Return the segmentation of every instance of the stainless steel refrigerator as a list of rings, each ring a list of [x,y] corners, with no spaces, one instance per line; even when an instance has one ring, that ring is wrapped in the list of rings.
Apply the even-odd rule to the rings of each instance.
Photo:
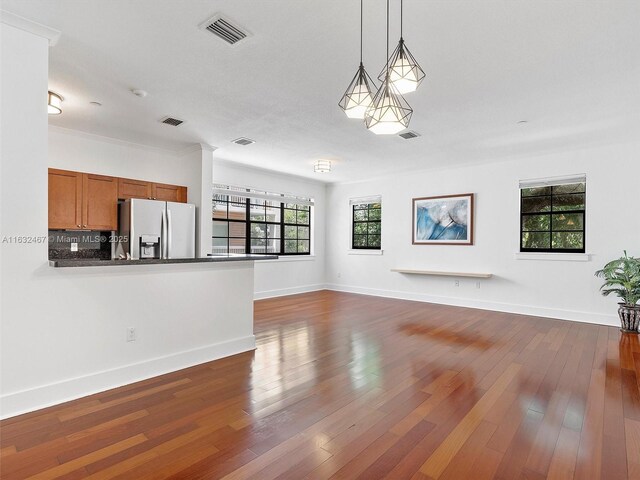
[[[120,205],[119,234],[124,252],[129,254],[132,259],[158,258],[163,259],[195,258],[195,205],[190,204],[141,199],[130,199],[125,201]]]

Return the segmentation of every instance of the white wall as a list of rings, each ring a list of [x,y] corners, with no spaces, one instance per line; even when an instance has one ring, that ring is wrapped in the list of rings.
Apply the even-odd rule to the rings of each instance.
[[[327,230],[327,261],[326,280],[330,288],[340,290],[592,322],[618,325],[615,298],[602,298],[598,291],[600,281],[592,274],[607,261],[621,256],[623,249],[640,256],[640,217],[638,213],[638,179],[640,175],[640,144],[635,143],[572,151],[485,165],[417,172],[364,182],[334,185],[328,188],[326,207],[332,218]],[[589,262],[515,260],[519,235],[519,180],[572,174],[587,173],[587,190],[586,249],[593,257]],[[470,192],[476,193],[476,240],[474,246],[438,246],[412,245],[412,198]],[[349,198],[382,194],[382,256],[349,255],[350,229]],[[459,279],[460,287],[454,287],[454,278],[405,275],[389,271],[393,268],[493,273],[496,277],[480,281],[480,289],[476,288],[476,280]]]
[[[324,288],[325,280],[324,274],[326,253],[325,242],[325,221],[326,213],[325,202],[326,188],[325,184],[293,176],[278,174],[230,163],[216,158],[214,153],[213,183],[250,187],[272,192],[311,197],[315,200],[312,229],[313,257],[282,257],[278,260],[257,262],[255,269],[255,298],[261,298],[305,292]]]
[[[47,169],[48,165],[125,176],[190,185],[192,181],[209,184],[211,173],[202,181],[204,154],[188,155],[194,162],[182,178],[176,160],[158,152],[147,152],[93,139],[87,145],[84,139],[54,132],[52,136],[52,164],[48,162],[47,113],[46,107],[48,48],[47,39],[2,23],[1,42],[1,108],[2,156],[0,238],[26,237],[43,240],[25,243],[1,242],[0,289],[0,416],[5,417],[253,348],[253,263],[127,266],[56,269],[47,265]],[[138,331],[138,341],[126,343],[126,329],[131,325]],[[150,167],[163,163],[177,167],[164,171]]]

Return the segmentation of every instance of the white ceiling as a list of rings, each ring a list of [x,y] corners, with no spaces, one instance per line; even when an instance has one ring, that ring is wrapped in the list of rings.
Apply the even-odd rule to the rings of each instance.
[[[1,8],[62,31],[62,37],[50,56],[50,88],[64,95],[63,115],[50,118],[54,125],[176,150],[195,142],[204,142],[219,147],[218,156],[227,160],[333,182],[381,176],[394,171],[493,161],[503,158],[633,139],[640,126],[640,4],[637,0],[405,0],[405,41],[428,75],[419,90],[405,97],[415,110],[410,127],[423,135],[415,140],[378,136],[367,131],[357,120],[348,120],[336,104],[358,67],[359,4],[358,0],[3,0]],[[373,77],[380,71],[385,59],[385,0],[366,0],[364,62]],[[232,47],[196,26],[220,11],[253,33],[251,37]],[[334,159],[334,171],[328,175],[313,174],[312,163],[317,158]],[[398,38],[399,0],[392,0],[392,45]],[[157,123],[167,114],[187,121],[177,129]],[[229,142],[242,135],[258,142],[245,148]],[[147,99],[129,93],[133,87],[149,91]],[[100,101],[103,107],[90,106],[89,101]]]

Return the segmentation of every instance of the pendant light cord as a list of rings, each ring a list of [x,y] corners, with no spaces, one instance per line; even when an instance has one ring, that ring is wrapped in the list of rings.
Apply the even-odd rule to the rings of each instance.
[[[400,37],[402,40],[403,36],[403,0],[401,0],[401,37]]]
[[[363,59],[363,0],[361,0],[361,26],[360,45],[360,62],[362,65]]]
[[[386,11],[387,17],[387,23],[386,28],[387,26],[386,35],[386,48],[387,68],[387,80],[389,76],[389,0],[387,0],[387,13]]]

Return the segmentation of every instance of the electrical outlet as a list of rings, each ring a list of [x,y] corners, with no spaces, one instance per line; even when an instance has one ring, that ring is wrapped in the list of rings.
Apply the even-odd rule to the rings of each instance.
[[[78,250],[78,243],[72,242],[70,245],[70,251],[73,252],[77,252]]]
[[[479,289],[480,289],[481,283],[480,281],[476,281],[476,288]]]
[[[454,282],[454,286],[457,287],[459,287],[460,283],[459,284],[459,280],[455,280]]]
[[[135,327],[128,327],[126,331],[127,333],[127,342],[131,342],[136,341],[136,332]]]

